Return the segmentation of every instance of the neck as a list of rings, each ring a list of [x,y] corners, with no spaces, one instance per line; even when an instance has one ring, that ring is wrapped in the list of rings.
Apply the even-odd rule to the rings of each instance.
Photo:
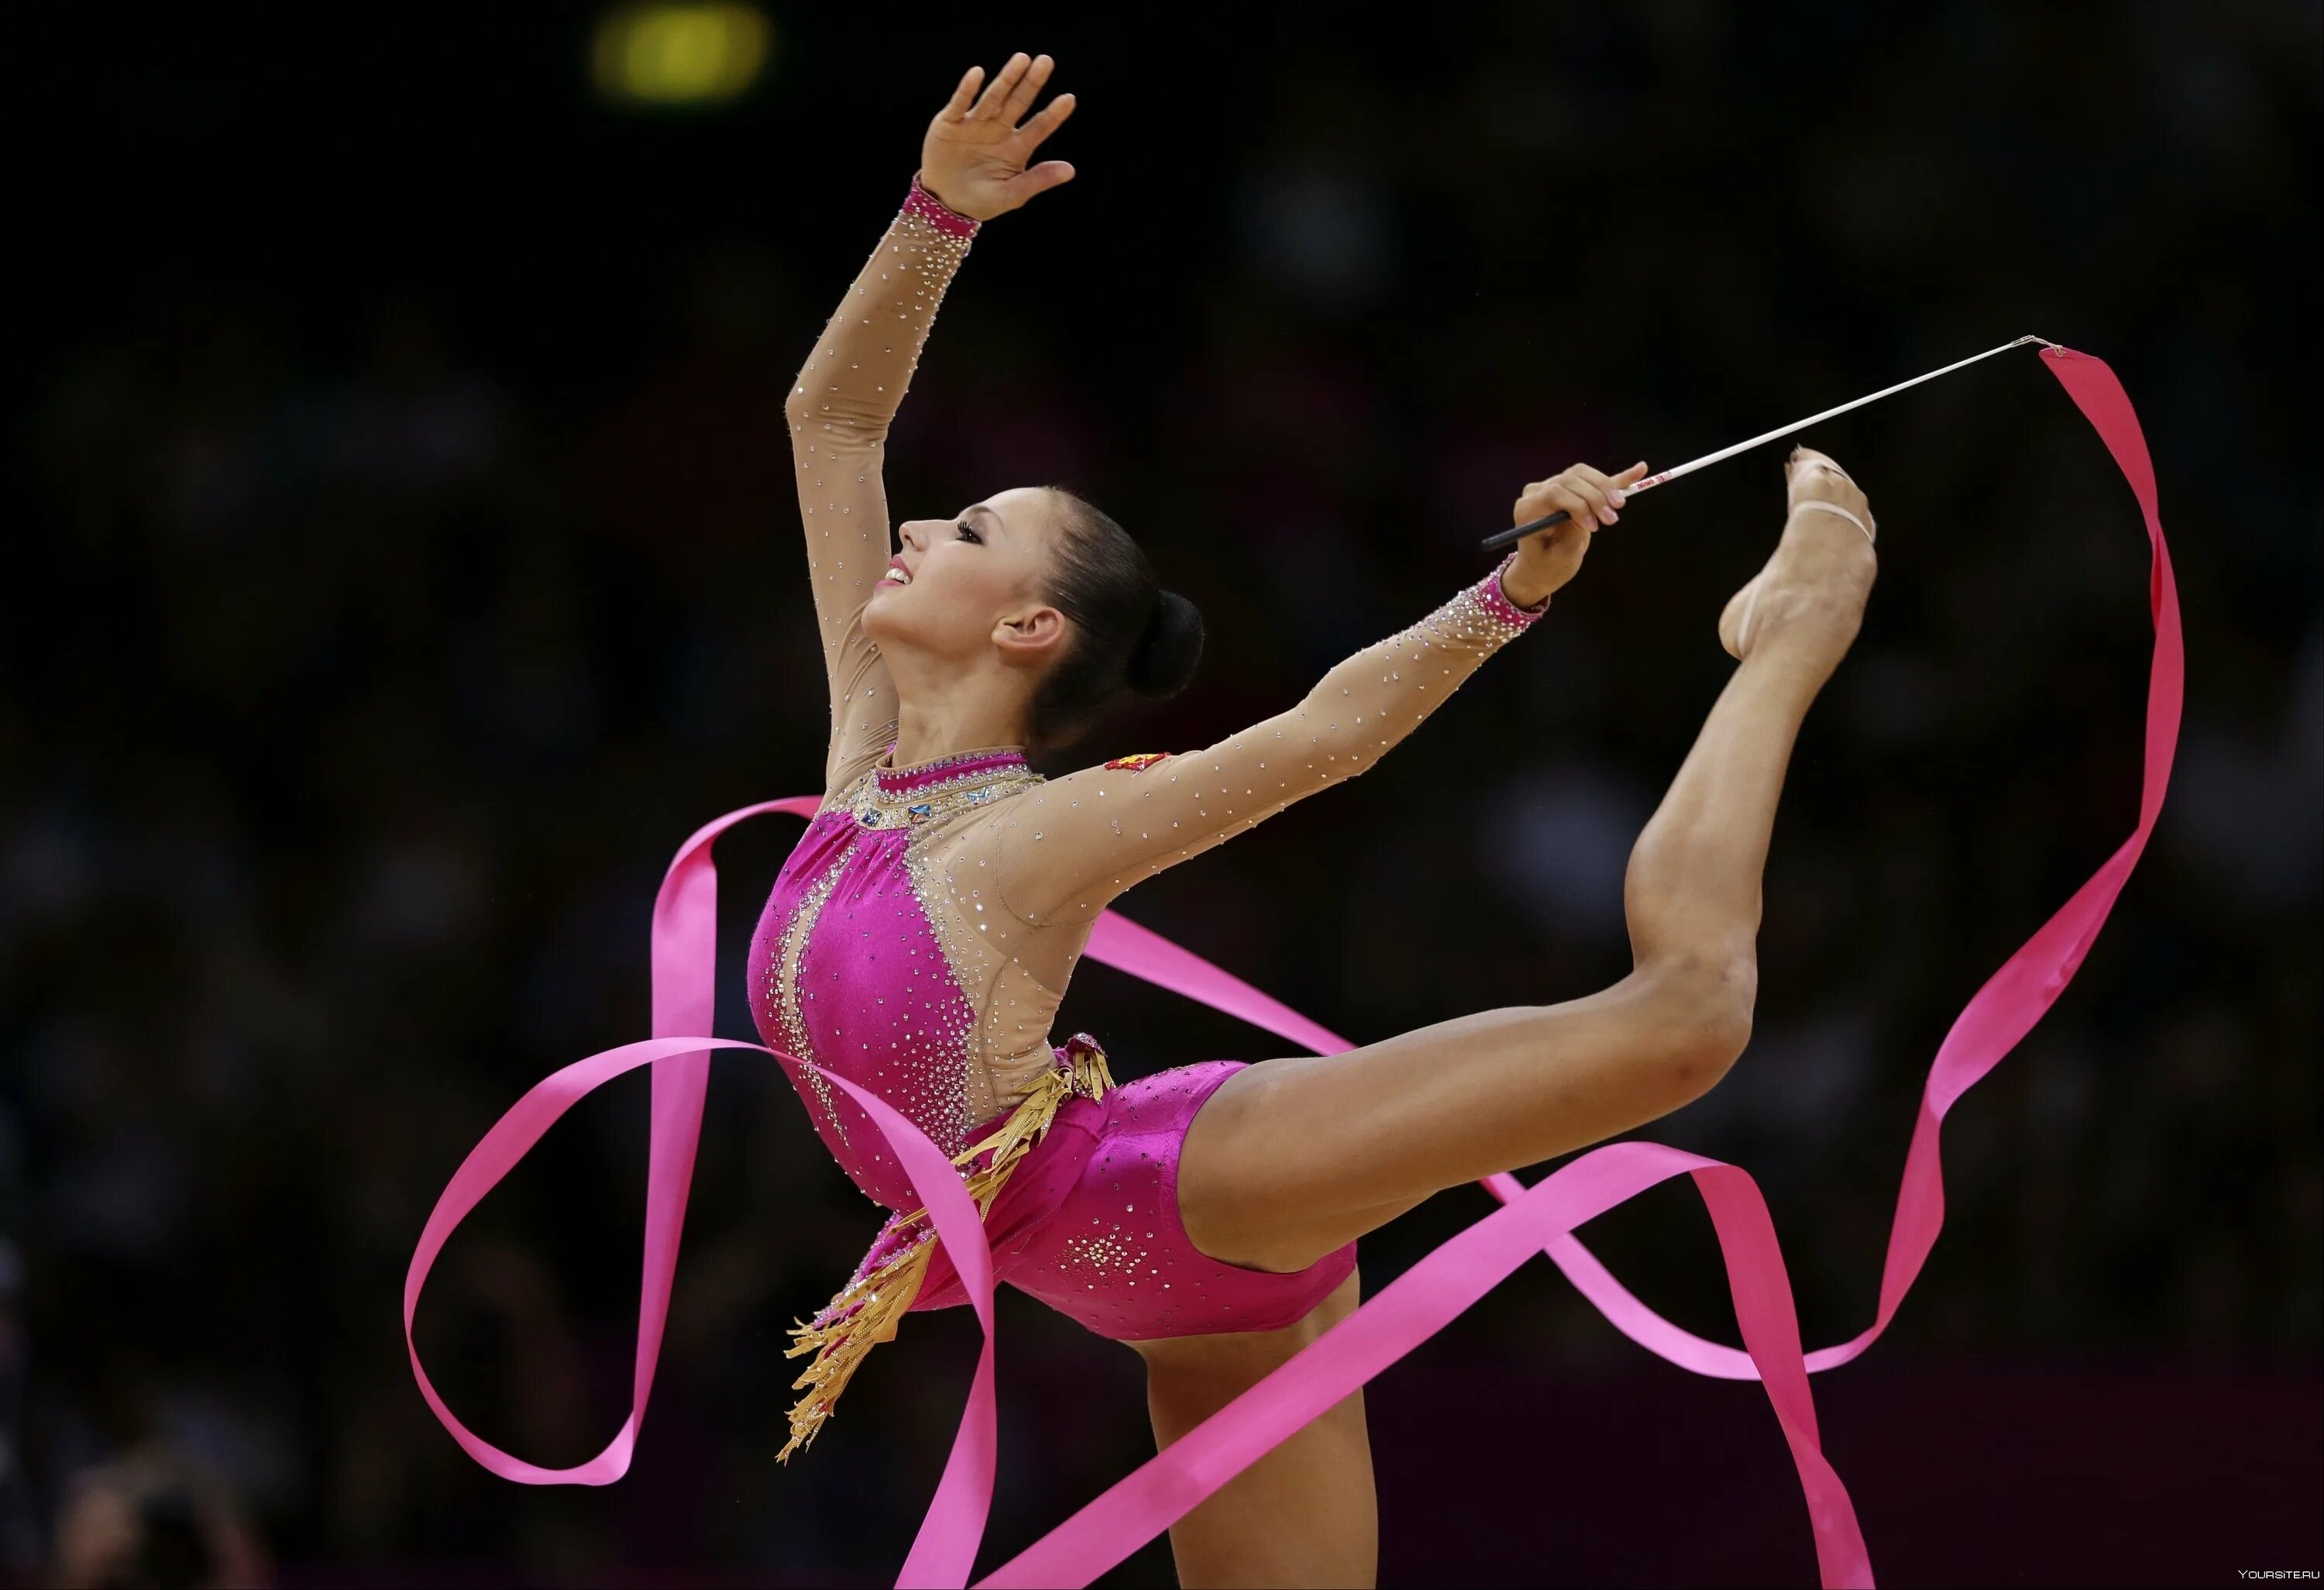
[[[1026,740],[1017,715],[963,700],[940,700],[933,704],[899,703],[896,743],[890,764],[900,769],[968,751],[999,747],[1025,749]]]

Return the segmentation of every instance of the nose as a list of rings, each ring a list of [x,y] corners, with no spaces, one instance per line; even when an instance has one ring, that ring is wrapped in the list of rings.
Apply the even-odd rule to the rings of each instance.
[[[904,522],[899,528],[899,538],[907,547],[916,551],[924,550],[927,533],[925,525],[918,522]]]

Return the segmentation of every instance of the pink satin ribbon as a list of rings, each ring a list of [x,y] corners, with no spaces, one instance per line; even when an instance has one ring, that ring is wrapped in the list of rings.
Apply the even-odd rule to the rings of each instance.
[[[1903,1177],[1874,1323],[1852,1341],[1803,1354],[1781,1249],[1757,1184],[1740,1169],[1650,1142],[1618,1142],[1576,1158],[1529,1189],[1507,1174],[1485,1181],[1504,1206],[1439,1247],[1304,1351],[979,1583],[982,1586],[1084,1585],[1173,1523],[1264,1454],[1441,1329],[1532,1256],[1544,1251],[1624,1335],[1673,1363],[1705,1376],[1762,1380],[1801,1474],[1823,1586],[1871,1586],[1869,1558],[1847,1491],[1821,1452],[1808,1374],[1852,1360],[1886,1329],[1932,1247],[1943,1219],[1939,1133],[1945,1113],[2028,1032],[2074,975],[2146,844],[2166,788],[2183,696],[2183,652],[2176,594],[2145,441],[2126,393],[2102,360],[2049,347],[2040,356],[2108,447],[2142,509],[2152,549],[2151,607],[2154,627],[2140,817],[2131,837],[1979,991],[1952,1026],[1932,1067]],[[526,1484],[608,1484],[626,1472],[643,1419],[663,1331],[714,1049],[759,1049],[797,1074],[805,1062],[759,1045],[708,1037],[715,1003],[716,876],[710,847],[728,827],[769,811],[811,817],[820,801],[805,796],[745,808],[703,827],[678,852],[656,901],[652,935],[653,1036],[566,1067],[524,1094],[461,1163],[428,1220],[407,1274],[403,1303],[407,1345],[423,1398],[464,1449],[496,1475]],[[482,1441],[454,1417],[426,1377],[410,1332],[431,1263],[458,1223],[579,1097],[641,1064],[653,1067],[648,1203],[632,1415],[597,1456],[570,1469],[541,1469]],[[820,1073],[861,1105],[899,1156],[960,1273],[985,1337],[952,1455],[897,1583],[955,1590],[967,1585],[990,1510],[996,1452],[991,1255],[973,1205],[943,1152],[897,1111],[843,1077]],[[1572,1228],[1682,1171],[1690,1174],[1714,1222],[1745,1345],[1738,1351],[1683,1331],[1636,1298],[1573,1236]],[[1099,920],[1084,953],[1322,1053],[1346,1051],[1348,1041],[1179,947],[1108,911]]]

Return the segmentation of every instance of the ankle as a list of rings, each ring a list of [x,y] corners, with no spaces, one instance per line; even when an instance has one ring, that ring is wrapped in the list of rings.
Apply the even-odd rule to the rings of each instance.
[[[1761,632],[1754,636],[1749,650],[1738,665],[1737,674],[1769,681],[1786,689],[1797,716],[1803,717],[1810,705],[1836,671],[1856,636],[1857,624],[1839,622],[1840,615],[1786,614],[1782,623],[1765,623]]]

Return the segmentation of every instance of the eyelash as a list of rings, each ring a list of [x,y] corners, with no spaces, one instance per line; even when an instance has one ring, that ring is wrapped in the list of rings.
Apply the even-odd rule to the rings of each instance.
[[[955,522],[955,529],[973,541],[982,545],[981,535],[970,529],[964,521]]]

